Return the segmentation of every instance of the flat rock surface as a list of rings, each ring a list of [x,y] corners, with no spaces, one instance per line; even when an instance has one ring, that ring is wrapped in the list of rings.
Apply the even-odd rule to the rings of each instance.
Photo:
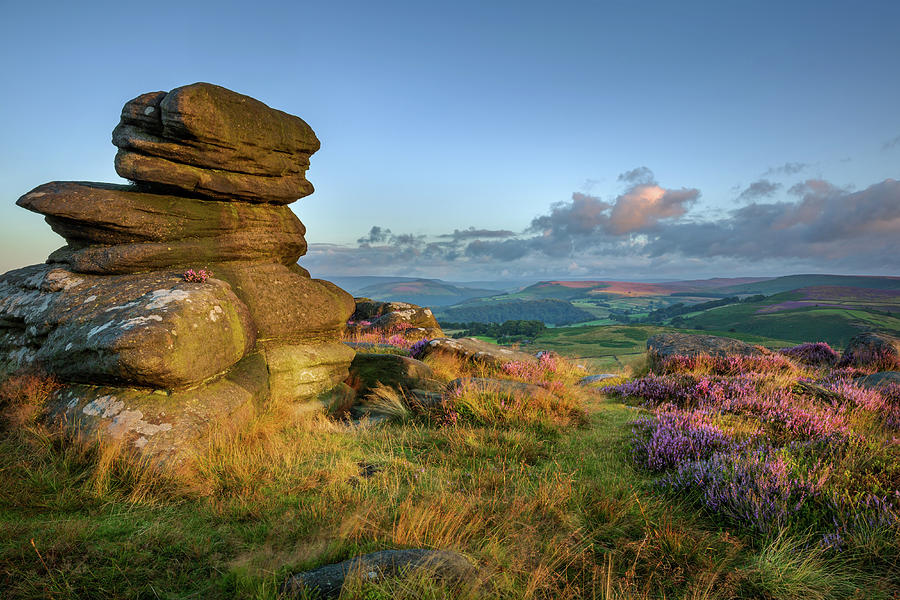
[[[434,578],[461,583],[476,576],[478,572],[477,567],[464,556],[455,552],[429,549],[409,549],[405,550],[387,550],[368,554],[330,565],[292,575],[283,583],[281,591],[284,598],[303,598],[305,593],[318,593],[320,598],[338,598],[346,580],[350,577],[361,577],[363,581],[372,582],[406,573],[412,573],[422,570],[429,570]]]
[[[494,365],[501,365],[505,363],[517,361],[535,363],[539,360],[533,355],[505,348],[473,338],[462,338],[458,339],[446,338],[438,338],[430,341],[422,350],[423,357],[436,353],[448,353],[473,362],[482,362]]]
[[[694,356],[698,355],[721,356],[734,355],[755,356],[763,353],[753,345],[731,338],[707,335],[696,335],[677,333],[667,333],[653,336],[647,340],[647,350],[652,366],[671,356]]]
[[[205,283],[186,283],[176,274],[161,272],[147,274],[100,277],[78,274],[48,265],[37,265],[6,273],[0,279],[0,360],[9,370],[38,364],[63,380],[90,383],[108,383],[171,389],[195,384],[224,371],[243,357],[255,343],[255,330],[247,307],[233,294],[227,283],[212,278]]]
[[[272,108],[253,98],[210,83],[196,83],[164,92],[147,92],[125,104],[119,124],[113,132],[113,143],[121,149],[116,159],[116,172],[130,180],[178,187],[188,192],[221,199],[240,199],[256,202],[288,203],[311,193],[313,189],[305,177],[310,155],[319,149],[320,144],[312,129],[300,118]]]

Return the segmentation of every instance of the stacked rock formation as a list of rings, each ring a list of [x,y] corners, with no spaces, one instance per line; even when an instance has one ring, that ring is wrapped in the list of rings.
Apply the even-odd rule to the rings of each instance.
[[[149,454],[181,457],[212,424],[228,424],[253,414],[272,401],[305,402],[345,380],[354,352],[339,341],[346,322],[355,309],[354,298],[330,282],[313,279],[295,261],[306,252],[305,227],[286,205],[314,191],[305,177],[310,157],[320,146],[312,129],[299,118],[271,108],[254,99],[211,84],[199,83],[142,95],[126,104],[112,140],[119,149],[115,164],[118,174],[135,182],[132,186],[77,182],[49,182],[22,196],[16,204],[41,214],[68,243],[49,257],[47,263],[12,271],[0,277],[0,372],[39,368],[67,382],[50,407],[71,422],[113,438],[125,438]],[[212,278],[185,282],[185,269],[211,269]]]

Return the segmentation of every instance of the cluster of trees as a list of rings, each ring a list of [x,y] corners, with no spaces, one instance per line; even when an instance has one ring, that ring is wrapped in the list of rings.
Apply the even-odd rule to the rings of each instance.
[[[543,322],[535,320],[509,320],[501,324],[473,322],[466,323],[448,322],[440,322],[441,328],[449,330],[460,329],[463,330],[452,335],[455,338],[483,335],[495,338],[502,343],[508,343],[532,340],[548,328]]]
[[[489,302],[466,304],[442,310],[439,315],[440,319],[453,322],[504,323],[508,321],[523,320],[531,320],[554,325],[564,325],[594,320],[594,315],[586,310],[576,307],[567,301],[556,299],[541,299],[539,300],[515,300],[504,302]]]

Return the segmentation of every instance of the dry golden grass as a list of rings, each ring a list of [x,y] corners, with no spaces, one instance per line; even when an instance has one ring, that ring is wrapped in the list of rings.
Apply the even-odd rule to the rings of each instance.
[[[478,564],[481,574],[460,587],[419,574],[375,583],[350,581],[341,598],[387,599],[438,598],[561,599],[754,598],[781,584],[764,579],[758,568],[773,561],[783,569],[789,556],[772,552],[758,560],[749,546],[671,499],[657,497],[645,476],[630,467],[627,446],[632,409],[572,384],[577,373],[560,369],[559,388],[537,398],[464,391],[446,407],[458,412],[455,426],[414,411],[401,395],[383,391],[375,395],[406,420],[373,427],[297,410],[289,403],[274,405],[243,429],[217,429],[195,459],[194,469],[170,481],[117,446],[100,448],[88,438],[74,445],[40,423],[0,438],[0,490],[0,503],[17,518],[1,524],[0,559],[10,574],[0,574],[0,591],[11,597],[94,597],[99,589],[108,597],[277,598],[278,583],[288,574],[385,548],[420,547],[460,551]],[[442,355],[426,360],[444,382],[459,377],[511,377],[508,373]]]

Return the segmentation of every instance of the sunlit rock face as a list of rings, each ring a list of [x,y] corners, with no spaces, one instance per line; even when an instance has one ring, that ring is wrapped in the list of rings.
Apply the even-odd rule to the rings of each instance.
[[[67,243],[43,263],[0,275],[0,375],[31,369],[53,375],[65,384],[51,399],[50,412],[65,422],[106,439],[123,440],[144,454],[178,464],[188,457],[213,426],[232,425],[250,418],[270,402],[309,402],[346,379],[354,352],[339,341],[355,305],[351,296],[330,282],[313,279],[295,261],[306,253],[305,227],[286,205],[314,191],[305,176],[310,157],[320,146],[314,132],[302,119],[271,108],[254,99],[211,84],[197,83],[166,92],[151,92],[127,102],[113,134],[117,173],[135,183],[128,185],[82,182],[49,182],[20,197],[17,205],[40,214]]]

